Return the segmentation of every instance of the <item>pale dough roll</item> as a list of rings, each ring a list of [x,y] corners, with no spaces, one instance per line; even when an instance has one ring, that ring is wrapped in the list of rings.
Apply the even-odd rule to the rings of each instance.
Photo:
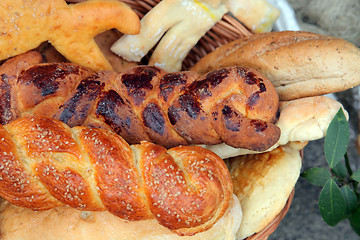
[[[156,220],[134,221],[125,221],[115,216],[108,212],[83,212],[67,207],[61,207],[46,211],[34,211],[26,208],[18,207],[6,202],[3,205],[0,215],[0,235],[2,240],[29,240],[35,239],[58,240],[63,239],[70,240],[99,240],[97,239],[107,240],[201,240],[205,239],[210,240],[234,240],[242,218],[242,212],[238,198],[234,195],[229,208],[222,218],[208,230],[197,234],[193,236],[180,236],[172,232],[159,224]]]
[[[234,187],[234,192],[239,198],[243,212],[243,219],[241,223],[240,228],[237,234],[238,239],[242,239],[260,231],[266,227],[281,211],[284,207],[299,177],[302,160],[300,152],[307,143],[293,142],[285,146],[282,146],[270,152],[259,154],[254,154],[241,156],[231,159],[230,166]]]

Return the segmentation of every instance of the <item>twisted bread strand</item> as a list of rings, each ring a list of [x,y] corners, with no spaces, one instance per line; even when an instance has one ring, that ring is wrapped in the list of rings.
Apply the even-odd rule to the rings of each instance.
[[[222,159],[210,151],[196,146],[181,146],[167,150],[161,146],[146,142],[130,146],[119,135],[103,129],[83,127],[79,126],[72,129],[62,122],[48,118],[37,118],[29,117],[16,120],[9,124],[0,127],[0,195],[15,205],[26,207],[36,210],[44,210],[56,207],[64,204],[81,210],[102,211],[106,210],[121,218],[129,220],[142,220],[156,217],[159,223],[181,235],[191,235],[209,228],[224,214],[228,207],[232,194],[232,184],[230,175]]]
[[[143,140],[150,141],[168,147],[192,144],[206,144],[211,145],[223,142],[233,147],[261,151],[266,150],[278,141],[280,134],[280,129],[273,123],[277,120],[278,106],[278,96],[271,82],[259,73],[250,69],[239,67],[230,67],[216,70],[202,76],[198,75],[194,72],[186,72],[168,73],[159,68],[150,66],[139,66],[131,68],[125,72],[118,74],[112,71],[93,72],[89,69],[72,64],[64,63],[50,63],[46,64],[37,64],[25,69],[17,76],[17,83],[11,86],[15,90],[12,97],[13,107],[19,112],[19,116],[33,115],[50,117],[63,121],[71,126],[84,125],[112,129],[131,144],[138,143]]]

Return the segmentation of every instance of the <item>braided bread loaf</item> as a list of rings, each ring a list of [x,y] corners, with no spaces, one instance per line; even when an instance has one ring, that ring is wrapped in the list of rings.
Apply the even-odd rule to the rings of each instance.
[[[66,204],[77,209],[93,211],[108,211],[121,218],[129,220],[139,220],[156,218],[159,223],[181,235],[191,235],[209,229],[226,211],[232,198],[232,184],[229,172],[222,159],[210,151],[197,146],[181,146],[166,150],[164,147],[147,142],[130,146],[119,136],[113,132],[102,129],[79,126],[72,129],[62,122],[48,118],[25,117],[16,120],[9,124],[0,127],[0,195],[12,204],[38,210],[45,210]]]
[[[151,66],[137,66],[119,74],[112,71],[93,72],[87,68],[68,63],[48,63],[36,64],[16,72],[7,69],[14,69],[17,59],[0,67],[1,81],[3,92],[0,102],[3,111],[12,114],[0,114],[0,120],[3,125],[21,116],[32,115],[51,117],[64,122],[71,126],[86,125],[112,129],[132,145],[141,141],[150,141],[169,148],[180,145],[199,144],[213,145],[223,142],[233,147],[261,151],[266,150],[278,141],[280,134],[280,130],[274,123],[277,119],[279,98],[275,89],[269,80],[256,71],[240,67],[230,67],[216,70],[202,76],[198,75],[194,72],[185,72],[168,73],[159,68]]]

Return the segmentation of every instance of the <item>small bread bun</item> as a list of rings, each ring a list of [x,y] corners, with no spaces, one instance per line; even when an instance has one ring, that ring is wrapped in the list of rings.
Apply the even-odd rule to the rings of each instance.
[[[25,208],[15,206],[7,202],[4,202],[0,214],[0,234],[2,240],[31,240],[35,239],[58,240],[63,239],[70,240],[111,240],[128,240],[132,239],[141,240],[220,240],[234,240],[242,218],[242,213],[239,201],[234,194],[229,208],[222,218],[208,230],[197,234],[193,236],[180,236],[159,224],[156,220],[132,221],[125,221],[115,216],[108,212],[99,212],[81,211],[68,207],[60,207],[46,211],[35,211]]]

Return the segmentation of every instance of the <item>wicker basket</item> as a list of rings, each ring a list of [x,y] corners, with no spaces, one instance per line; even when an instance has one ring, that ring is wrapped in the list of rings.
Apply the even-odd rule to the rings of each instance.
[[[187,70],[203,57],[214,50],[218,47],[223,45],[236,39],[251,36],[253,33],[249,30],[230,14],[225,14],[221,20],[212,27],[198,42],[189,53],[183,63],[183,70]],[[292,202],[294,195],[294,189],[290,195],[287,202],[282,210],[266,228],[259,232],[247,238],[246,240],[266,240],[276,229],[288,211]],[[162,0],[121,0],[130,6],[138,15],[141,18],[157,4]],[[85,0],[67,0],[67,2],[80,2]],[[149,59],[151,51],[146,58]]]

